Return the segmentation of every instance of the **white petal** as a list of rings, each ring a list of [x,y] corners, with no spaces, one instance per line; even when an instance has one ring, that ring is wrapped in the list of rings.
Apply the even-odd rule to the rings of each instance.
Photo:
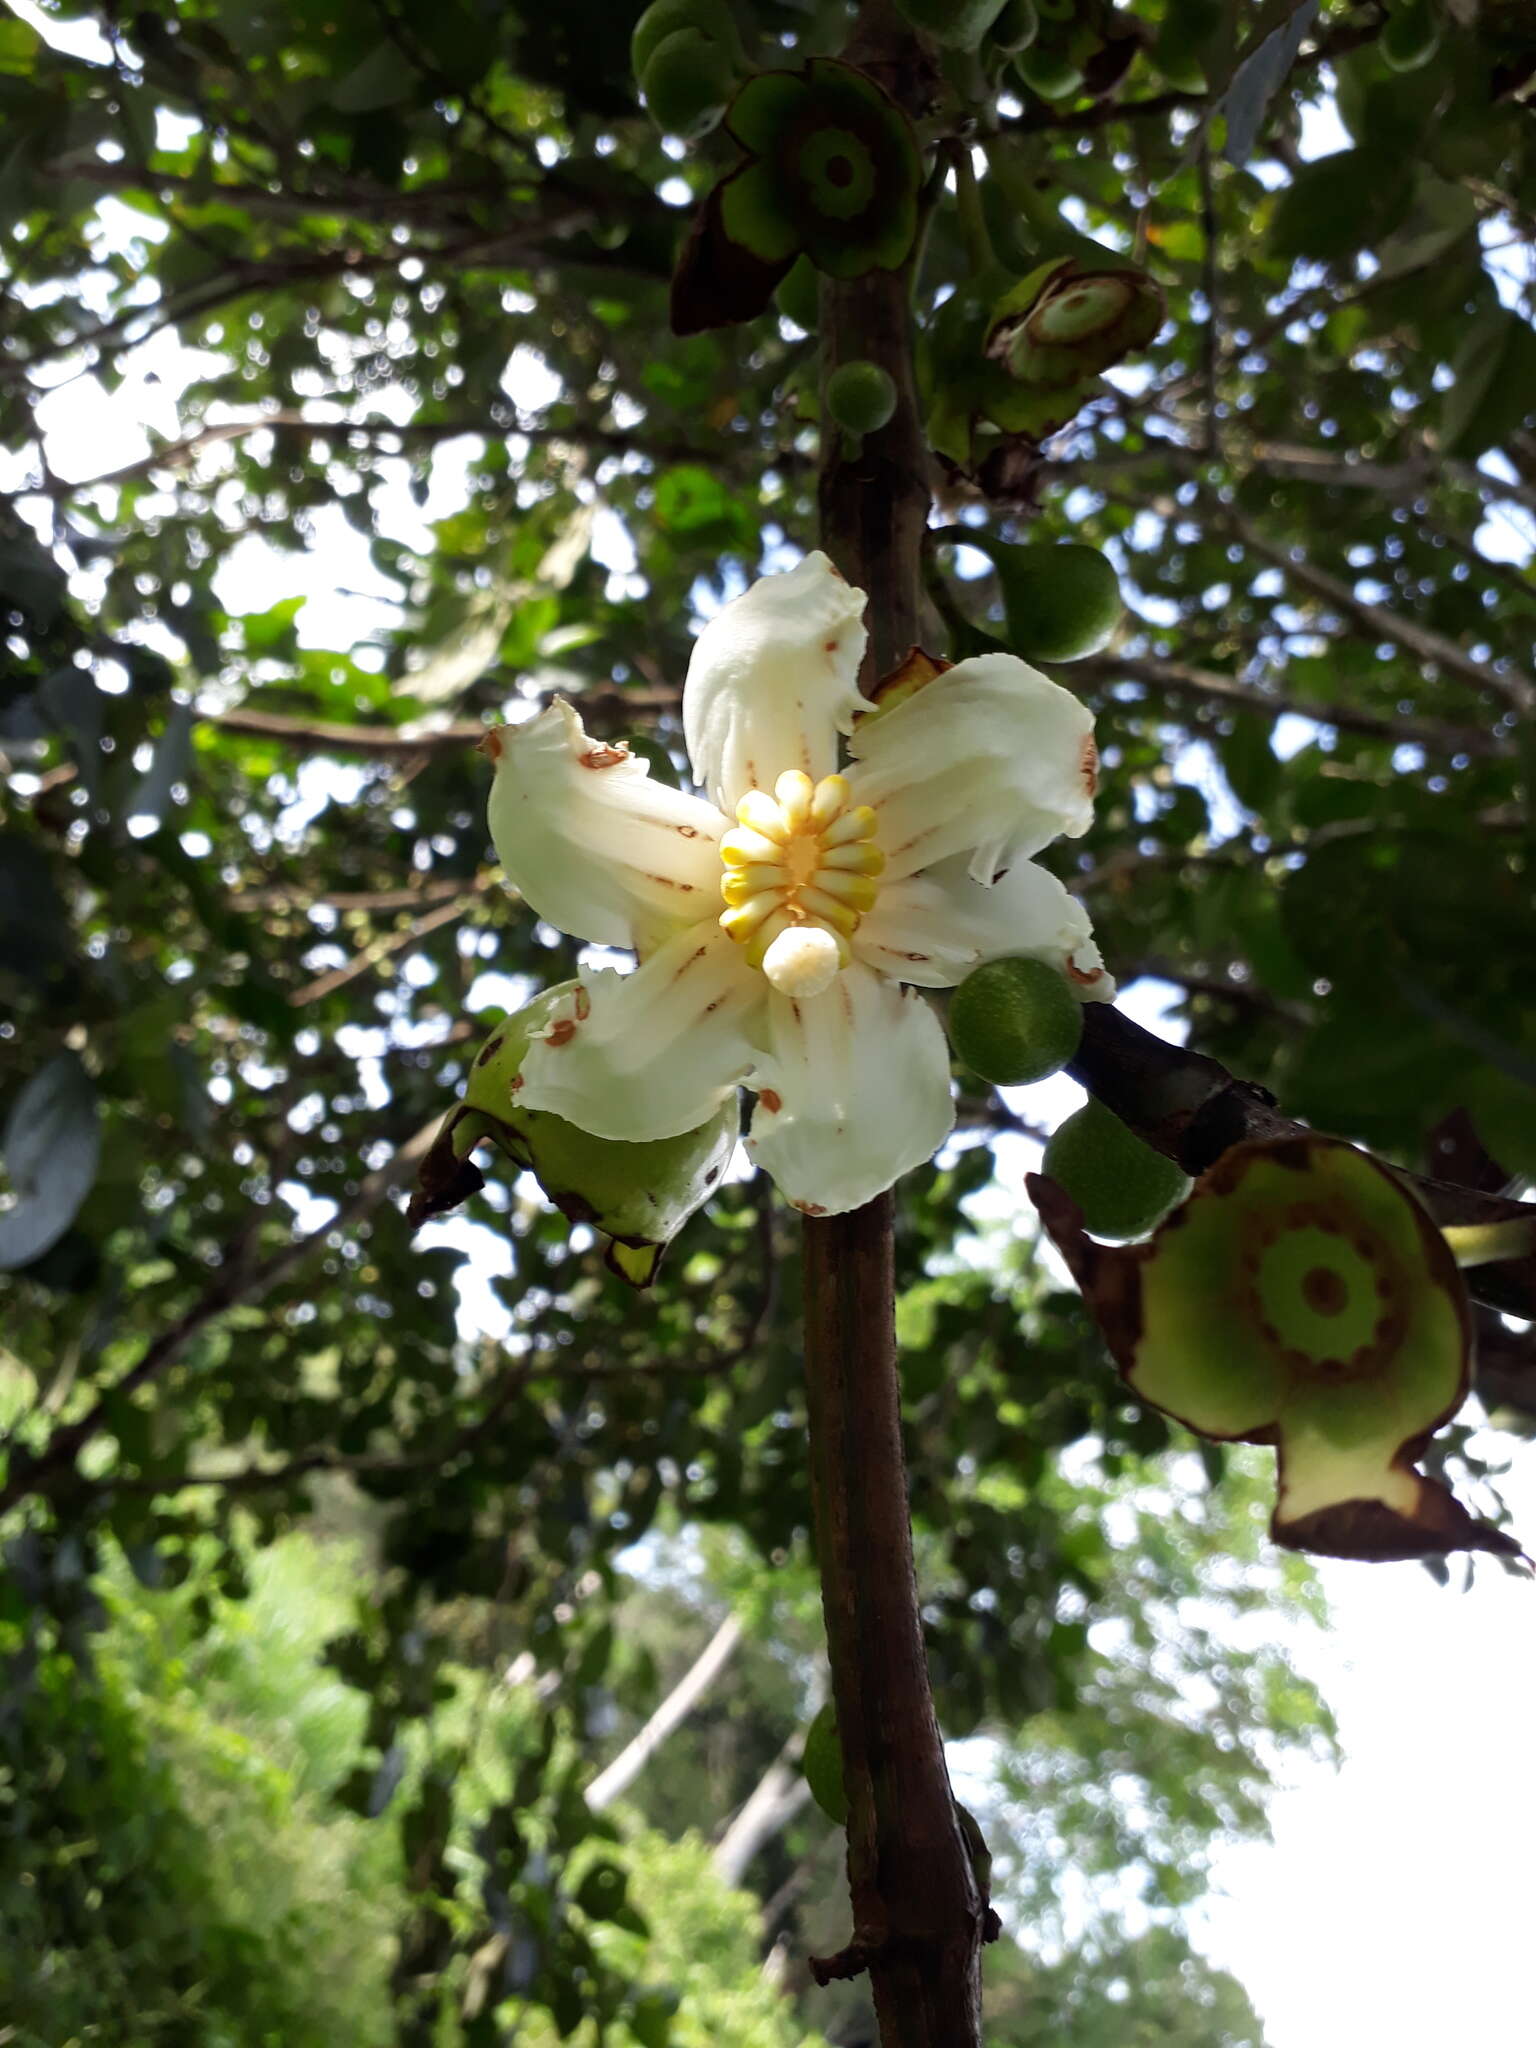
[[[648,765],[622,748],[592,740],[570,704],[557,697],[546,711],[522,726],[498,728],[488,743],[496,764],[488,811],[491,835],[508,878],[540,917],[561,931],[599,944],[646,948],[668,932],[719,915],[719,841],[728,824],[712,806],[650,779]]]
[[[519,1104],[552,1112],[599,1136],[636,1142],[676,1136],[705,1122],[747,1074],[755,1057],[746,1029],[763,1004],[764,982],[744,964],[741,949],[711,924],[676,934],[657,947],[632,974],[590,970],[554,1011],[524,1060]]]
[[[854,954],[879,972],[927,987],[952,987],[983,961],[1022,955],[1044,961],[1063,972],[1077,995],[1085,1001],[1113,1000],[1115,981],[1104,969],[1087,911],[1052,873],[1023,860],[988,887],[971,878],[964,857],[956,857],[927,872],[884,886],[853,939]]]
[[[767,1003],[767,1043],[752,1083],[759,1091],[747,1148],[794,1205],[812,1214],[840,1213],[872,1200],[905,1172],[931,1158],[954,1123],[948,1051],[941,1025],[924,998],[854,963],[822,994],[802,1002],[774,993]]]
[[[695,644],[683,695],[684,734],[696,779],[721,809],[734,815],[737,803],[750,788],[771,791],[784,770],[802,770],[814,783],[837,768],[837,734],[848,732],[863,702],[856,684],[868,633],[863,626],[865,595],[849,586],[824,554],[816,552],[788,572],[762,578],[709,621]]]
[[[986,655],[961,662],[906,700],[859,722],[850,744],[857,763],[846,771],[855,803],[874,806],[879,819],[876,837],[892,879],[916,872],[962,851],[970,855],[970,871],[980,882],[1038,852],[1058,835],[1079,836],[1091,823],[1097,764],[1091,713],[1077,698],[1011,655]]]

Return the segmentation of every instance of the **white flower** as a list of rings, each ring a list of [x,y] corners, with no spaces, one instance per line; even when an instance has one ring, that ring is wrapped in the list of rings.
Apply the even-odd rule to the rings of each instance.
[[[815,1215],[856,1208],[933,1154],[953,1124],[947,1044],[934,1012],[910,984],[951,986],[988,958],[1027,954],[1058,966],[1086,1000],[1113,996],[1084,912],[1057,880],[1029,859],[1058,834],[1079,835],[1090,823],[1095,770],[1091,714],[1072,696],[1012,656],[963,661],[888,710],[868,710],[856,684],[865,644],[864,600],[818,552],[787,573],[762,579],[710,621],[696,643],[683,697],[684,729],[695,774],[712,801],[659,786],[628,750],[593,741],[564,700],[523,726],[494,732],[490,830],[509,878],[540,918],[577,937],[638,952],[634,972],[588,971],[528,1049],[519,1100],[603,1137],[637,1142],[671,1137],[704,1123],[739,1083],[758,1091],[749,1149],[797,1207]],[[839,733],[855,758],[838,771]]]

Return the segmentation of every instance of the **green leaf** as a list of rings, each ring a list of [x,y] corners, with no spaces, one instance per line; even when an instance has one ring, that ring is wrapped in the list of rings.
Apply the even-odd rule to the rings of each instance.
[[[1476,316],[1451,366],[1456,381],[1443,400],[1440,430],[1441,452],[1462,459],[1473,459],[1500,443],[1536,413],[1536,331],[1519,315],[1501,305],[1488,304]]]
[[[54,1245],[73,1221],[95,1180],[100,1159],[101,1139],[95,1087],[75,1053],[64,1050],[42,1067],[24,1086],[13,1102],[0,1143],[0,1152],[15,1205],[0,1214],[0,1271],[27,1265]]]
[[[1375,246],[1398,227],[1409,211],[1414,189],[1410,165],[1400,159],[1390,160],[1373,151],[1350,149],[1304,164],[1281,195],[1267,237],[1271,252],[1280,257],[1335,263]]]

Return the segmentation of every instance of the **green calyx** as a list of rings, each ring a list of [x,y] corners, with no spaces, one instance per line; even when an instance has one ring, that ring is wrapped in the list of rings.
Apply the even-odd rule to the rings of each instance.
[[[1162,291],[1146,273],[1131,265],[1118,265],[1107,253],[1104,265],[1092,267],[1071,256],[1044,263],[1008,291],[995,307],[985,343],[986,352],[1017,382],[1037,390],[1065,390],[1119,362],[1154,339],[1164,317]]]
[[[989,427],[1012,439],[1038,443],[1067,424],[1104,387],[1094,375],[1063,389],[1033,389],[1019,383],[985,353],[998,299],[1017,283],[1012,274],[998,267],[962,283],[939,310],[920,343],[919,368],[926,405],[926,432],[933,450],[964,470],[975,463],[978,437]]]
[[[1086,1227],[1099,1236],[1115,1239],[1138,1238],[1154,1227],[1189,1191],[1190,1181],[1177,1165],[1149,1146],[1094,1097],[1056,1128],[1046,1146],[1041,1170],[1064,1189],[1081,1212]]]
[[[503,1022],[475,1055],[460,1104],[450,1113],[424,1160],[407,1216],[412,1228],[459,1205],[485,1183],[470,1155],[482,1143],[491,1143],[518,1167],[532,1172],[550,1199],[571,1221],[586,1223],[610,1239],[606,1255],[610,1268],[637,1288],[650,1285],[668,1243],[720,1182],[736,1142],[740,1115],[732,1099],[708,1123],[675,1138],[635,1143],[598,1137],[551,1113],[520,1107],[517,1100],[528,1045],[543,1031],[558,1003],[579,984],[568,982],[552,988]]]
[[[1147,1244],[1114,1250],[1091,1242],[1069,1190],[1036,1176],[1028,1185],[1047,1229],[1075,1276],[1128,1385],[1147,1402],[1207,1438],[1268,1443],[1277,1449],[1280,1484],[1271,1533],[1288,1547],[1359,1559],[1403,1558],[1476,1548],[1514,1554],[1513,1539],[1471,1518],[1444,1486],[1415,1469],[1430,1437],[1461,1406],[1470,1378],[1470,1318],[1455,1260],[1432,1221],[1397,1179],[1366,1155],[1337,1140],[1308,1135],[1228,1150]]]
[[[774,261],[803,251],[822,272],[849,279],[876,268],[895,269],[904,261],[914,241],[921,160],[915,135],[905,115],[875,81],[834,59],[816,58],[800,73],[766,72],[747,81],[730,107],[725,126],[749,158],[721,187],[722,222],[729,237],[763,260]]]
[[[831,58],[813,58],[802,71],[767,71],[750,78],[734,97],[723,122],[745,159],[708,195],[678,264],[672,288],[672,325],[679,335],[749,319],[762,312],[798,256],[833,278],[852,279],[878,268],[899,269],[915,242],[922,163],[916,135],[905,114],[872,78]]]
[[[1082,1009],[1061,971],[1045,962],[1025,956],[982,963],[958,985],[950,1002],[947,1027],[958,1056],[983,1079],[999,1086],[1026,1085],[1058,1073],[1076,1053],[1082,1037]]]

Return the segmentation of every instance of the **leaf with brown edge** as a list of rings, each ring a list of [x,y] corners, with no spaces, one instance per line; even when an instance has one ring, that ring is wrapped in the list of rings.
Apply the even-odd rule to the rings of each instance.
[[[1106,1247],[1086,1235],[1081,1213],[1062,1188],[1039,1174],[1026,1180],[1043,1224],[1074,1276],[1127,1385],[1142,1399],[1204,1437],[1271,1445],[1277,1452],[1279,1488],[1270,1534],[1285,1547],[1363,1560],[1404,1559],[1468,1548],[1519,1556],[1514,1539],[1471,1517],[1444,1485],[1415,1469],[1432,1436],[1460,1408],[1470,1381],[1471,1324],[1460,1273],[1442,1234],[1399,1181],[1367,1154],[1332,1138],[1310,1134],[1231,1147],[1147,1242],[1127,1247]]]

